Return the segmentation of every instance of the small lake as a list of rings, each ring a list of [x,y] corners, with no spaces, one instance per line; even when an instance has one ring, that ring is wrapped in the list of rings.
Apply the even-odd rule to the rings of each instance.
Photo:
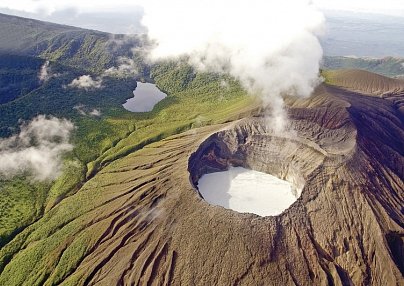
[[[147,112],[152,111],[155,105],[167,96],[166,94],[159,90],[155,84],[147,83],[137,82],[137,88],[133,91],[134,97],[127,100],[122,106],[127,110],[133,112]]]
[[[202,176],[198,182],[198,189],[206,201],[213,205],[217,205],[243,213],[253,213],[262,216],[275,216],[280,214],[296,201],[298,197],[294,194],[292,184],[276,177],[268,174],[239,167],[233,167],[226,171],[207,174]]]

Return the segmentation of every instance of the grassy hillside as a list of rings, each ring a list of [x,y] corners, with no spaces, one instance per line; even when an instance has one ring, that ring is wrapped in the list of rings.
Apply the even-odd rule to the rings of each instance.
[[[46,48],[45,43],[58,35],[65,34],[72,32],[79,32],[83,29],[73,27],[55,24],[24,18],[2,14],[0,14],[0,51],[10,53],[10,52],[32,54],[41,49]]]
[[[83,184],[110,163],[131,153],[151,143],[192,128],[237,118],[242,109],[255,103],[255,99],[247,96],[237,81],[229,77],[196,72],[187,64],[186,60],[161,62],[151,65],[145,64],[140,53],[133,54],[131,48],[143,44],[140,37],[125,38],[104,33],[20,18],[0,14],[0,63],[0,81],[9,92],[0,105],[0,137],[6,137],[18,132],[19,120],[31,120],[39,114],[51,115],[71,120],[76,126],[72,137],[73,151],[64,157],[63,173],[54,181],[39,182],[30,180],[25,174],[11,179],[0,179],[0,253],[0,274],[6,262],[18,249],[12,239],[21,232],[28,231],[27,227],[51,211],[60,203],[77,192]],[[133,96],[132,92],[136,85],[136,80],[143,79],[154,81],[160,89],[169,95],[154,107],[153,111],[145,113],[132,113],[125,110],[122,106],[126,99]],[[121,56],[130,58],[134,61],[139,74],[135,76],[120,76],[103,74],[106,68],[118,65]],[[89,74],[95,79],[102,75],[102,88],[87,90],[67,87],[72,80],[84,74]],[[49,68],[54,76],[45,82],[38,82],[38,73],[45,60],[49,60]],[[80,253],[71,253],[75,258],[80,259]],[[92,115],[91,110],[97,110],[100,115]],[[76,206],[78,212],[82,206],[79,201]],[[36,261],[31,257],[27,257],[25,261]],[[19,273],[15,273],[15,279],[19,279]]]
[[[61,63],[68,66],[78,68],[92,72],[100,72],[116,64],[117,56],[132,56],[131,48],[141,45],[143,38],[136,36],[112,35],[107,33],[45,22],[8,15],[0,14],[0,54],[11,54],[38,57]]]
[[[239,116],[239,110],[253,103],[254,99],[247,96],[245,92],[234,79],[214,74],[198,74],[185,62],[175,62],[171,61],[158,63],[150,68],[152,77],[160,88],[168,93],[168,97],[156,105],[153,111],[145,113],[132,113],[125,110],[121,104],[131,95],[137,81],[132,78],[104,78],[104,88],[97,90],[79,90],[62,87],[75,77],[77,71],[73,70],[50,80],[34,91],[16,100],[0,106],[0,125],[4,134],[10,134],[17,129],[19,117],[28,120],[39,114],[47,114],[67,118],[73,121],[77,127],[73,135],[74,151],[66,157],[64,172],[55,182],[34,183],[23,177],[1,181],[2,192],[7,195],[0,197],[3,214],[0,224],[0,245],[4,245],[17,233],[79,189],[81,185],[108,164],[137,150],[146,145],[191,128],[224,121]],[[88,111],[95,108],[101,111],[101,116],[82,115],[75,109],[78,105]],[[223,81],[227,82],[227,87],[223,87]]]
[[[38,75],[40,68],[44,63],[45,61],[41,59],[26,56],[6,55],[0,55],[0,104],[6,103],[24,95],[32,91],[40,86],[40,82]]]
[[[404,58],[400,58],[388,57],[380,59],[370,58],[362,58],[346,57],[337,56],[333,57],[324,57],[322,65],[322,68],[334,70],[335,69],[360,69],[372,72],[391,77],[397,77],[404,76]]]

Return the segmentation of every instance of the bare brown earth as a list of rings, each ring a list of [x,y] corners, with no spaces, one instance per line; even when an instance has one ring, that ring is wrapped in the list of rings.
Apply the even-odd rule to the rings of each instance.
[[[404,93],[404,79],[394,79],[363,70],[347,69],[345,70],[339,70],[325,71],[328,82],[343,89],[356,92],[365,95],[381,97],[393,101],[395,108],[399,109],[402,114],[404,114],[404,101],[403,97]]]
[[[395,79],[387,77],[378,74],[372,73],[364,70],[346,69],[348,70],[341,70],[327,71],[327,76],[332,83],[336,85],[341,87],[346,88],[352,91],[356,91],[364,94],[382,96],[387,96],[391,94],[404,93],[404,81],[400,79]]]
[[[28,273],[21,276],[20,284],[33,285],[39,282],[44,285],[325,285],[404,285],[404,181],[404,139],[403,116],[398,106],[404,97],[397,92],[394,100],[365,95],[329,85],[321,85],[310,99],[287,99],[290,132],[274,133],[261,111],[256,110],[241,120],[192,130],[150,145],[110,164],[85,184],[78,193],[64,200],[41,219],[19,235],[5,247],[17,249],[15,257],[1,258],[9,261],[0,276],[0,282],[9,281],[17,273]],[[229,165],[242,166],[270,173],[293,182],[296,187],[302,190],[302,196],[288,209],[277,217],[260,217],[254,214],[242,213],[210,205],[201,198],[195,186],[200,176],[206,173],[226,169]],[[21,262],[33,249],[37,251],[26,264]],[[73,258],[68,255],[81,248],[82,257]],[[55,236],[60,238],[56,244],[49,243]],[[66,214],[63,219],[56,219],[61,213]],[[46,256],[40,253],[46,246]]]

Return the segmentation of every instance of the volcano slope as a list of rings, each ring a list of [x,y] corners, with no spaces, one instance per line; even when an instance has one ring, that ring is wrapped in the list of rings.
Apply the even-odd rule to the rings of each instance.
[[[245,118],[223,124],[198,128],[170,137],[110,163],[83,185],[79,192],[65,199],[49,211],[39,220],[28,227],[1,249],[0,285],[288,285],[404,285],[403,206],[403,143],[404,139],[402,103],[404,98],[402,94],[391,94],[383,98],[361,94],[358,86],[355,93],[345,88],[322,84],[310,99],[288,99],[289,127],[293,131],[281,134],[272,132],[260,110],[255,109]],[[229,165],[242,166],[269,173],[290,181],[302,192],[298,200],[288,209],[277,217],[260,217],[254,214],[242,213],[207,204],[197,191],[197,182],[202,174],[226,169]]]

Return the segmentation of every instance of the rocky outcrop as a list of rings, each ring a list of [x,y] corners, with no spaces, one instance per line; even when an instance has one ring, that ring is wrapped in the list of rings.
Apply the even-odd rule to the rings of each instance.
[[[260,112],[238,121],[192,130],[150,145],[110,164],[85,184],[79,192],[63,201],[37,222],[22,232],[0,252],[0,256],[5,265],[0,276],[0,284],[89,285],[404,285],[403,275],[404,177],[404,139],[403,116],[391,100],[366,96],[323,84],[310,99],[288,99],[289,132],[279,134],[273,132]],[[275,175],[293,182],[301,194],[298,200],[279,216],[261,217],[253,214],[241,213],[207,204],[197,191],[197,180],[203,174],[226,169],[230,165],[243,166]],[[15,249],[15,255],[4,257],[5,250]],[[33,262],[23,261],[30,253]],[[47,243],[56,237],[58,243]]]

